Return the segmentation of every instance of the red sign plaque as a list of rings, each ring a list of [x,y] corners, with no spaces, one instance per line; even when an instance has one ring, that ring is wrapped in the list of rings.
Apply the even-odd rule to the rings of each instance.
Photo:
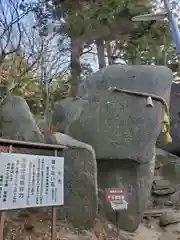
[[[119,200],[124,200],[125,197],[125,193],[124,189],[116,188],[108,188],[106,189],[105,190],[105,198],[107,202],[109,202]]]

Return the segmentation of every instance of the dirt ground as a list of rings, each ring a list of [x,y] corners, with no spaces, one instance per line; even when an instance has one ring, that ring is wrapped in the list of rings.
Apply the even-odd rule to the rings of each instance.
[[[51,240],[51,209],[41,209],[40,212],[36,210],[16,212],[12,212],[6,213],[6,219],[4,231],[5,240]],[[56,226],[57,236],[56,240],[63,240],[67,239],[74,240],[106,240],[117,239],[117,231],[116,227],[102,218],[96,219],[94,228],[89,231],[82,230],[80,231],[74,228],[65,222],[61,222],[57,220]],[[144,220],[140,225],[136,232],[132,233],[129,233],[121,230],[119,240],[167,240],[161,237],[164,231],[159,227],[158,219],[153,219],[148,220]],[[173,238],[168,240],[174,240]]]
[[[162,233],[162,230],[160,228],[159,229],[157,225],[152,226],[154,227],[148,228],[142,224],[140,224],[138,231],[137,229],[137,234],[134,239],[135,240],[159,240],[160,237]]]

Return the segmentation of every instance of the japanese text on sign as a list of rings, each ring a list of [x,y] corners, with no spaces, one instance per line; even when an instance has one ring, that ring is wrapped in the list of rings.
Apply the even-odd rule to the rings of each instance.
[[[107,202],[110,203],[111,206],[113,210],[117,211],[126,209],[128,208],[128,204],[126,200],[125,199],[125,191],[123,189],[117,188],[114,188],[110,189],[105,189],[105,197]]]
[[[31,155],[27,154],[0,153],[0,210],[24,208],[33,207],[64,205],[64,158],[60,157]]]
[[[111,189],[105,189],[105,197],[107,202],[109,202],[115,200],[119,200],[124,199],[125,191],[122,189],[117,188],[113,188]]]

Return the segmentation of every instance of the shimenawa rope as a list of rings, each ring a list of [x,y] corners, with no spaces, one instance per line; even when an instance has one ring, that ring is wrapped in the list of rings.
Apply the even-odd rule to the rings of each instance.
[[[172,141],[172,139],[170,133],[170,128],[169,111],[168,105],[165,100],[165,99],[157,95],[147,93],[143,92],[139,92],[130,90],[128,90],[121,88],[113,87],[108,88],[109,92],[110,91],[116,92],[114,91],[120,92],[131,95],[143,97],[149,98],[153,99],[162,103],[163,107],[163,117],[162,121],[163,125],[162,127],[162,131],[164,134],[164,140],[165,144],[171,143]],[[153,107],[152,103],[151,106],[152,107]]]

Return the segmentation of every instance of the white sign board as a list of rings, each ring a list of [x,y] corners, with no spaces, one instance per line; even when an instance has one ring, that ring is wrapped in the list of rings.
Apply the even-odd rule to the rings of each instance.
[[[27,154],[3,153],[1,151],[0,156],[0,210],[18,209],[22,208],[35,207],[49,206],[64,205],[64,158],[60,157],[48,156],[31,155]]]
[[[127,201],[123,200],[122,201],[120,200],[116,200],[114,201],[110,201],[111,206],[114,211],[125,210],[127,210],[128,206],[128,205]]]

